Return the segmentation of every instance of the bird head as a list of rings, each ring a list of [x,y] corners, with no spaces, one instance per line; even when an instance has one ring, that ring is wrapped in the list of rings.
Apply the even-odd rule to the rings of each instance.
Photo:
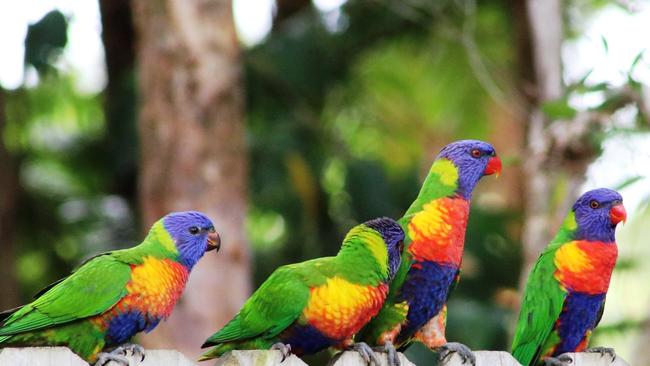
[[[171,237],[178,252],[179,256],[179,261],[190,268],[203,256],[206,251],[219,250],[221,243],[219,234],[216,232],[213,224],[209,218],[204,214],[196,211],[186,211],[182,212],[174,212],[167,215],[162,219],[162,224]]]
[[[488,143],[477,140],[461,140],[452,143],[444,147],[440,152],[437,159],[446,159],[452,162],[458,170],[458,187],[457,192],[467,199],[471,198],[472,191],[482,176],[496,174],[498,178],[501,171],[502,164],[493,146]]]
[[[609,242],[614,242],[614,237],[615,229],[618,223],[625,221],[627,216],[622,201],[622,196],[614,190],[603,188],[587,191],[576,201],[572,208],[577,226],[576,231],[576,239],[583,240]]]
[[[404,248],[404,241],[405,235],[403,230],[399,224],[392,219],[386,217],[382,217],[365,222],[364,225],[378,232],[384,241],[387,249],[388,255],[387,263],[389,275],[389,282],[393,279],[399,267],[401,258],[401,254]]]

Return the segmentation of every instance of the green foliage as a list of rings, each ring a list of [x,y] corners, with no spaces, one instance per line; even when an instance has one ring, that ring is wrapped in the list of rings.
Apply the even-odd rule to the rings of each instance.
[[[24,61],[25,65],[32,65],[41,74],[54,70],[53,64],[67,43],[67,21],[63,14],[57,10],[53,10],[48,13],[39,21],[29,26],[25,42],[25,52]]]

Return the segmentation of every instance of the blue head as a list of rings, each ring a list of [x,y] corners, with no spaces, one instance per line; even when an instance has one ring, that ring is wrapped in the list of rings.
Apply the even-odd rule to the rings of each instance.
[[[444,158],[451,161],[459,170],[459,176],[457,193],[466,199],[471,199],[472,192],[481,177],[488,175],[495,174],[499,175],[501,171],[501,162],[493,146],[485,142],[477,140],[460,140],[447,145],[440,152],[437,158]]]
[[[386,217],[382,217],[365,222],[364,225],[373,229],[381,235],[387,247],[388,257],[388,261],[389,281],[393,281],[392,280],[399,267],[402,253],[405,244],[403,243],[405,235],[403,230],[399,224],[392,219]]]
[[[193,267],[204,254],[207,251],[220,248],[220,237],[216,232],[211,221],[206,215],[196,211],[185,211],[183,212],[174,212],[167,215],[162,219],[163,225],[166,230],[170,235],[179,253],[179,261],[189,269]]]
[[[614,242],[615,238],[615,229],[618,223],[626,220],[626,212],[622,202],[622,196],[614,190],[603,188],[587,191],[575,202],[572,209],[574,213],[577,226],[575,237],[578,240],[598,241],[607,242]]]

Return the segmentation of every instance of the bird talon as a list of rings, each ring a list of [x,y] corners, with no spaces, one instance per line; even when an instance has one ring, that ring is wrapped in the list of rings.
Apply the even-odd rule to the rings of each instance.
[[[585,352],[590,353],[599,353],[601,357],[601,358],[605,356],[605,354],[609,355],[612,359],[612,361],[616,360],[616,353],[614,349],[609,347],[595,347],[585,350]]]
[[[112,361],[121,365],[122,366],[129,366],[129,361],[125,356],[117,354],[111,353],[105,353],[103,352],[98,354],[98,359],[94,365],[95,366],[103,366]]]
[[[358,342],[348,347],[348,349],[357,352],[363,359],[367,365],[373,364],[376,366],[380,366],[381,364],[380,360],[378,359],[373,350],[370,346],[364,342]]]
[[[292,345],[279,342],[272,345],[271,350],[277,350],[281,352],[282,358],[280,362],[280,363],[284,362],[284,360],[292,354],[291,351],[291,346]]]
[[[470,349],[466,346],[460,343],[453,342],[449,342],[439,348],[439,358],[442,363],[447,362],[451,357],[453,353],[457,353],[461,359],[464,364],[468,363],[473,366],[476,364],[476,359],[474,355]]]

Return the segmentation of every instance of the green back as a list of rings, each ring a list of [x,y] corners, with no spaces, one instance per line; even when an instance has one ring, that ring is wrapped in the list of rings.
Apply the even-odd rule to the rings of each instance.
[[[0,328],[0,336],[7,336],[50,327],[101,314],[116,304],[126,293],[126,285],[130,279],[131,272],[130,265],[135,264],[140,264],[145,255],[150,255],[161,258],[175,258],[178,254],[171,238],[159,221],[154,226],[145,240],[139,245],[133,248],[104,253],[90,259],[85,262],[69,276],[47,287],[37,294],[36,298],[33,302],[18,309],[7,317]]]
[[[560,247],[574,238],[574,233],[577,226],[575,221],[574,214],[570,213],[565,220],[559,232],[540,256],[528,278],[523,301],[512,347],[513,356],[524,365],[535,365],[539,359],[546,351],[547,345],[554,343],[552,338],[557,336],[552,333],[553,327],[561,313],[567,293],[560,286],[554,276],[556,269],[554,262],[555,254]]]
[[[379,234],[363,225],[359,225],[350,231],[344,240],[342,247],[336,257],[326,257],[280,267],[258,288],[246,302],[238,314],[220,330],[206,340],[203,347],[228,342],[242,341],[256,337],[273,338],[299,319],[309,300],[310,288],[321,286],[330,278],[339,277],[356,284],[367,285],[376,285],[388,278],[387,262],[379,263],[376,257],[387,258],[386,246]]]

